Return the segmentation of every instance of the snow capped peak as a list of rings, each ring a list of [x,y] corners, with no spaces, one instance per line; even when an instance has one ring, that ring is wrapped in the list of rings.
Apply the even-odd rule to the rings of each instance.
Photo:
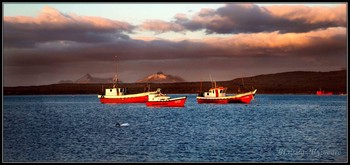
[[[150,79],[148,80],[153,79],[166,79],[167,77],[167,76],[163,74],[160,74],[156,73],[158,74],[153,74],[148,76],[147,79]]]
[[[142,79],[137,81],[138,82],[143,82],[160,83],[167,83],[180,82],[184,82],[185,80],[180,77],[176,76],[169,75],[165,74],[162,72],[157,72],[156,74],[152,74]]]

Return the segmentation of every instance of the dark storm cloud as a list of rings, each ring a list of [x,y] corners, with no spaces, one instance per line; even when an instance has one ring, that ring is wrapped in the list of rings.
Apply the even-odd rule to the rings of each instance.
[[[181,59],[185,59],[198,58],[195,56],[199,55],[203,57],[210,55],[211,50],[210,46],[204,43],[196,43],[188,41],[175,42],[164,40],[154,40],[150,41],[136,40],[117,40],[109,43],[91,44],[81,44],[76,45],[72,44],[64,45],[60,43],[55,43],[49,47],[39,47],[35,49],[22,49],[10,50],[6,49],[4,59],[6,66],[35,66],[42,65],[40,66],[48,65],[52,66],[59,65],[66,63],[73,63],[93,61],[104,61],[106,62],[115,60],[115,56],[117,56],[118,60],[124,61],[133,60],[158,60]]]
[[[99,61],[113,61],[116,55],[119,61],[140,60],[163,60],[182,59],[184,60],[217,58],[221,57],[225,58],[250,57],[266,57],[270,56],[295,57],[309,57],[315,59],[323,56],[331,59],[330,54],[339,53],[346,55],[346,34],[344,29],[333,28],[321,31],[300,34],[296,33],[290,34],[266,33],[252,34],[242,34],[224,38],[209,38],[198,41],[186,40],[180,41],[158,40],[153,40],[147,41],[131,39],[122,39],[107,43],[91,44],[71,44],[53,43],[53,46],[49,47],[40,46],[39,48],[31,49],[5,50],[5,54],[4,58],[6,66],[20,65],[23,66],[48,65],[52,66],[67,63]]]

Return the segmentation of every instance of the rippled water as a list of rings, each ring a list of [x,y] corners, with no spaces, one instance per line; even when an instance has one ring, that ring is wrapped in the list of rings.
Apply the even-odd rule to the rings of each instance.
[[[347,111],[347,96],[286,95],[269,95],[257,94],[251,104],[229,104],[225,105],[207,104],[197,104],[194,95],[189,95],[184,108],[150,108],[143,104],[101,104],[95,95],[14,96],[4,96],[3,105],[3,162],[9,162],[347,162]],[[127,127],[115,127],[116,123],[129,123]],[[175,97],[185,95],[169,95]]]

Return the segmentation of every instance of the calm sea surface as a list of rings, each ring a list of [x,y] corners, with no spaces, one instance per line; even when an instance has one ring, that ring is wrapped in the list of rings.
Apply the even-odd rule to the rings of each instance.
[[[347,135],[348,113],[347,96],[285,95],[271,95],[257,94],[251,104],[229,104],[225,105],[207,104],[196,104],[195,94],[186,94],[188,98],[184,108],[149,108],[144,104],[101,104],[96,95],[5,96],[3,100],[3,162],[344,162],[348,161],[347,152],[348,140]],[[129,123],[127,127],[115,127],[116,123]],[[182,95],[169,95],[173,97],[186,96]]]

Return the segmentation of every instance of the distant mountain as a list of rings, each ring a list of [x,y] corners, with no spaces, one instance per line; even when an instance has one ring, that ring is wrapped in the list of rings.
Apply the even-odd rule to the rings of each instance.
[[[62,80],[58,83],[62,84],[73,83],[83,84],[100,83],[113,83],[113,78],[99,78],[91,76],[88,72],[87,74],[86,74],[80,78],[74,81],[68,80]]]
[[[156,72],[158,73],[149,75],[146,77],[142,79],[137,81],[137,83],[173,83],[180,82],[184,82],[186,81],[182,78],[178,76],[176,76],[165,74],[162,72]]]
[[[92,77],[89,73],[80,78],[75,81],[75,83],[85,84],[86,83],[111,83],[115,82],[113,80],[113,78],[102,78]]]

